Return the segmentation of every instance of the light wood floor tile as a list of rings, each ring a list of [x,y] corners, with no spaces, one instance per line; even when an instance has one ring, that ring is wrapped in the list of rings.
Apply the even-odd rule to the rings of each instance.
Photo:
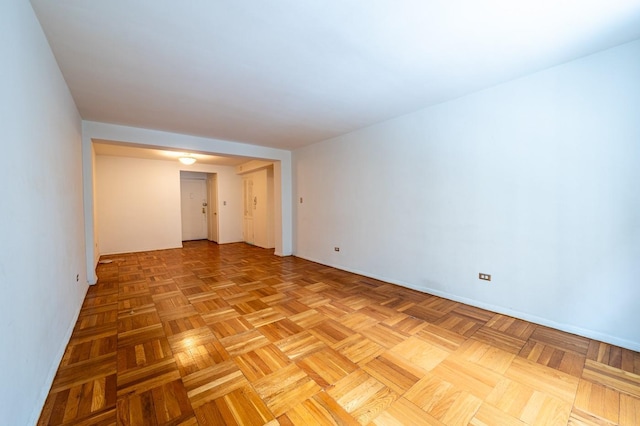
[[[113,334],[109,333],[105,336],[104,334],[94,335],[93,338],[87,336],[82,339],[73,339],[69,344],[61,362],[59,367],[63,367],[103,356],[112,354],[117,349],[117,333],[114,332]]]
[[[99,419],[105,414],[111,413],[112,420],[115,416],[116,396],[116,376],[113,374],[72,386],[50,394],[45,403],[39,424],[49,424],[78,423],[84,420],[90,421]]]
[[[287,425],[306,426],[311,425],[332,425],[355,426],[360,424],[339,405],[334,399],[330,397],[324,392],[319,393],[297,405],[278,418],[280,425]]]
[[[173,357],[168,357],[152,363],[132,368],[122,373],[118,371],[117,379],[118,393],[118,397],[124,395],[133,393],[140,394],[171,381],[180,379],[180,374],[175,361]]]
[[[502,375],[491,370],[470,362],[458,358],[450,357],[438,364],[431,372],[448,383],[452,384],[455,388],[469,393],[481,399],[485,399],[490,393],[496,385],[500,382]]]
[[[450,353],[426,342],[419,338],[414,336],[412,336],[394,346],[390,351],[400,356],[425,371],[431,370],[448,357]]]
[[[180,380],[175,380],[144,391],[125,395],[119,397],[117,402],[118,424],[125,425],[158,424],[178,424],[193,418],[193,411],[185,390]]]
[[[229,360],[191,374],[183,378],[183,381],[192,405],[195,408],[221,397],[230,392],[248,385],[249,383],[242,372],[234,362]]]
[[[230,357],[218,341],[209,341],[203,343],[190,345],[182,350],[173,351],[174,356],[181,376],[184,377],[193,373],[215,365],[227,360],[231,358]]]
[[[291,360],[296,360],[320,350],[324,349],[328,346],[314,335],[308,331],[304,331],[295,335],[291,336],[276,343],[276,346],[288,356]]]
[[[339,404],[358,421],[362,424],[366,424],[376,417],[396,400],[399,395],[380,382],[375,379],[362,370],[357,370],[336,383],[334,387],[327,392]]]
[[[360,334],[361,334],[374,342],[388,349],[389,349],[405,341],[410,335],[396,330],[384,324],[379,324],[360,330]]]
[[[354,331],[333,320],[326,320],[310,329],[310,332],[319,339],[329,346],[339,343],[349,337]]]
[[[309,309],[307,310],[292,316],[289,318],[298,325],[304,329],[308,329],[328,319],[329,318],[314,309]]]
[[[283,353],[274,344],[269,344],[240,355],[234,358],[234,361],[238,366],[245,376],[250,382],[254,382],[287,366],[292,363],[287,356]]]
[[[424,321],[428,323],[434,323],[442,318],[447,313],[419,305],[414,305],[402,311],[403,313]]]
[[[507,335],[515,337],[525,341],[529,339],[531,335],[535,330],[537,326],[526,321],[499,314],[495,314],[485,325],[485,327],[491,328],[501,332]]]
[[[385,351],[384,347],[374,342],[359,334],[354,334],[332,347],[334,348],[353,362],[358,364],[365,363],[376,357]]]
[[[515,337],[491,327],[483,326],[477,332],[473,334],[473,339],[490,344],[504,351],[515,354],[519,353],[526,342],[526,340]]]
[[[55,393],[76,386],[107,376],[113,375],[117,373],[116,364],[116,357],[115,353],[111,353],[82,361],[60,368],[52,384],[51,391]]]
[[[432,324],[429,324],[415,335],[430,344],[446,351],[452,352],[458,348],[463,343],[467,340],[467,338],[459,334]]]
[[[271,323],[265,325],[259,328],[259,331],[272,342],[276,342],[282,340],[299,333],[305,330],[294,322],[287,318],[284,319]]]
[[[254,327],[258,327],[275,322],[280,320],[285,319],[285,316],[280,312],[271,307],[270,307],[248,314],[243,317],[246,320]]]
[[[603,419],[612,423],[618,423],[619,419],[620,403],[620,394],[613,389],[584,380],[580,380],[574,404],[575,408],[582,411],[590,414],[595,417]]]
[[[505,373],[505,377],[526,384],[534,389],[554,396],[570,404],[574,402],[578,384],[578,379],[565,373],[534,363],[525,359],[516,357],[511,366]]]
[[[635,374],[640,375],[640,353],[601,342],[591,340],[589,346],[587,356],[589,360],[594,361]]]
[[[452,314],[446,314],[433,323],[441,328],[442,328],[458,334],[465,337],[470,337],[482,327],[482,323],[476,321],[463,316]]]
[[[399,394],[403,394],[415,384],[424,375],[426,370],[407,360],[394,352],[387,351],[365,364],[361,366],[367,373]]]
[[[582,355],[586,355],[589,347],[589,339],[572,334],[542,326],[538,326],[530,336],[530,340],[543,343],[565,351],[570,351]]]
[[[406,334],[413,335],[417,333],[423,329],[428,326],[428,323],[419,319],[410,316],[404,313],[395,313],[397,315],[391,316],[383,321],[383,324],[389,326],[395,330]]]
[[[258,330],[251,330],[249,331],[220,339],[221,344],[230,355],[235,356],[242,354],[266,345],[270,343]]]
[[[536,391],[532,388],[526,385],[504,378],[494,387],[494,388],[485,400],[486,403],[515,418],[521,419],[526,408]]]
[[[487,403],[497,408],[512,417],[517,418],[528,424],[566,424],[568,420],[571,410],[571,404],[547,393],[535,389],[525,384],[507,379],[503,379],[494,389],[486,399]]]
[[[477,411],[469,423],[470,426],[491,426],[495,425],[506,426],[524,426],[527,424],[516,418],[511,416],[505,412],[496,408],[489,404],[483,403]]]
[[[373,420],[373,424],[381,426],[403,426],[407,425],[424,426],[439,426],[444,424],[409,401],[404,398],[400,398],[393,402],[388,409],[384,411]]]
[[[572,411],[568,422],[566,423],[570,426],[617,426],[617,423],[611,423],[607,421],[577,409],[575,407]]]
[[[155,338],[143,341],[137,344],[131,344],[118,348],[117,352],[118,368],[119,373],[127,372],[132,369],[155,364],[162,361],[169,360],[173,360],[173,354],[168,341],[164,336],[160,338]]]
[[[218,339],[222,339],[233,336],[250,331],[254,328],[247,320],[241,317],[235,317],[209,324],[209,326],[212,331]]]
[[[289,408],[298,404],[318,393],[321,389],[304,371],[294,364],[291,364],[253,383],[253,386],[272,412],[276,417],[285,413]]]
[[[171,347],[172,351],[177,352],[187,350],[191,348],[209,343],[217,340],[211,330],[206,325],[201,327],[192,329],[176,334],[169,336],[168,340]]]
[[[637,398],[640,398],[640,375],[632,373],[604,364],[599,363],[591,360],[587,360],[583,372],[582,377],[587,380],[615,389],[621,392],[627,393]]]
[[[542,426],[556,424],[567,424],[571,413],[571,404],[549,395],[539,392],[535,392],[523,414],[523,420],[527,423],[533,425],[538,425]]]
[[[330,319],[338,319],[350,313],[354,312],[354,310],[345,305],[343,305],[339,302],[334,301],[315,307],[316,310]]]
[[[347,358],[331,348],[327,347],[311,354],[298,361],[297,365],[302,369],[320,386],[324,389],[331,386],[344,377],[352,372],[357,370],[358,366],[352,362]]]
[[[233,390],[226,394],[212,401],[202,405],[195,409],[196,416],[200,425],[245,425],[249,426],[254,425],[265,425],[274,419],[273,415],[251,387],[245,386]]]
[[[414,385],[404,396],[410,401],[420,407],[430,415],[445,424],[465,424],[469,423],[482,403],[482,399],[473,395],[466,390],[447,381],[442,378],[431,373],[427,373],[427,375]]]
[[[503,350],[498,347],[476,340],[474,335],[474,338],[467,340],[453,355],[464,360],[481,366],[498,373],[504,374],[511,365],[516,356],[512,353]]]
[[[530,340],[522,349],[519,354],[521,356],[538,363],[558,370],[580,378],[585,362],[585,356],[571,351],[567,351],[546,345],[538,341]]]
[[[619,424],[622,426],[640,425],[640,399],[626,394],[620,394],[620,405]]]
[[[427,412],[449,426],[450,425],[458,424],[465,425],[470,422],[482,404],[482,400],[466,392],[450,395]]]
[[[199,328],[206,327],[206,323],[200,315],[193,315],[163,322],[163,327],[166,335],[169,337],[191,330]]]
[[[118,333],[122,333],[160,324],[162,323],[154,305],[149,307],[141,309],[137,309],[134,311],[124,312],[118,313],[117,328]]]

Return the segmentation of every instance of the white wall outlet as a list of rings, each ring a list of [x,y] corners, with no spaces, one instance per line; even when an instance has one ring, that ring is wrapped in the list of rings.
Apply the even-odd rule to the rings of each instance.
[[[491,281],[491,274],[479,273],[479,279],[489,281]]]

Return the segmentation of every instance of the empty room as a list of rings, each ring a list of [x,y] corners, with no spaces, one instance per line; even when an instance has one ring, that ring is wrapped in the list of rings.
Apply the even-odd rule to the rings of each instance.
[[[640,425],[640,2],[631,0],[557,1],[364,1],[330,2],[6,0],[0,6],[0,116],[3,140],[0,281],[4,293],[0,305],[0,425]]]

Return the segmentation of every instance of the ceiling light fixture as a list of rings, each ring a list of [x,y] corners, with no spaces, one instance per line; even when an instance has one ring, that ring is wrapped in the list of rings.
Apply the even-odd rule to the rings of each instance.
[[[190,155],[186,155],[188,156],[182,156],[178,158],[181,163],[185,165],[191,165],[195,163],[196,162],[196,158],[195,158]]]

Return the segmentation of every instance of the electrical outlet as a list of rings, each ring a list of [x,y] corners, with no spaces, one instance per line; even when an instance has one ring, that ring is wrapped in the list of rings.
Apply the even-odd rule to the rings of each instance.
[[[489,281],[491,281],[491,274],[479,273],[479,279]]]
[[[334,247],[334,251],[339,252],[340,250],[340,248],[338,247]]]
[[[304,203],[303,202],[303,197],[300,197],[300,204]]]
[[[77,274],[76,277],[76,282],[79,282],[79,274]]]

